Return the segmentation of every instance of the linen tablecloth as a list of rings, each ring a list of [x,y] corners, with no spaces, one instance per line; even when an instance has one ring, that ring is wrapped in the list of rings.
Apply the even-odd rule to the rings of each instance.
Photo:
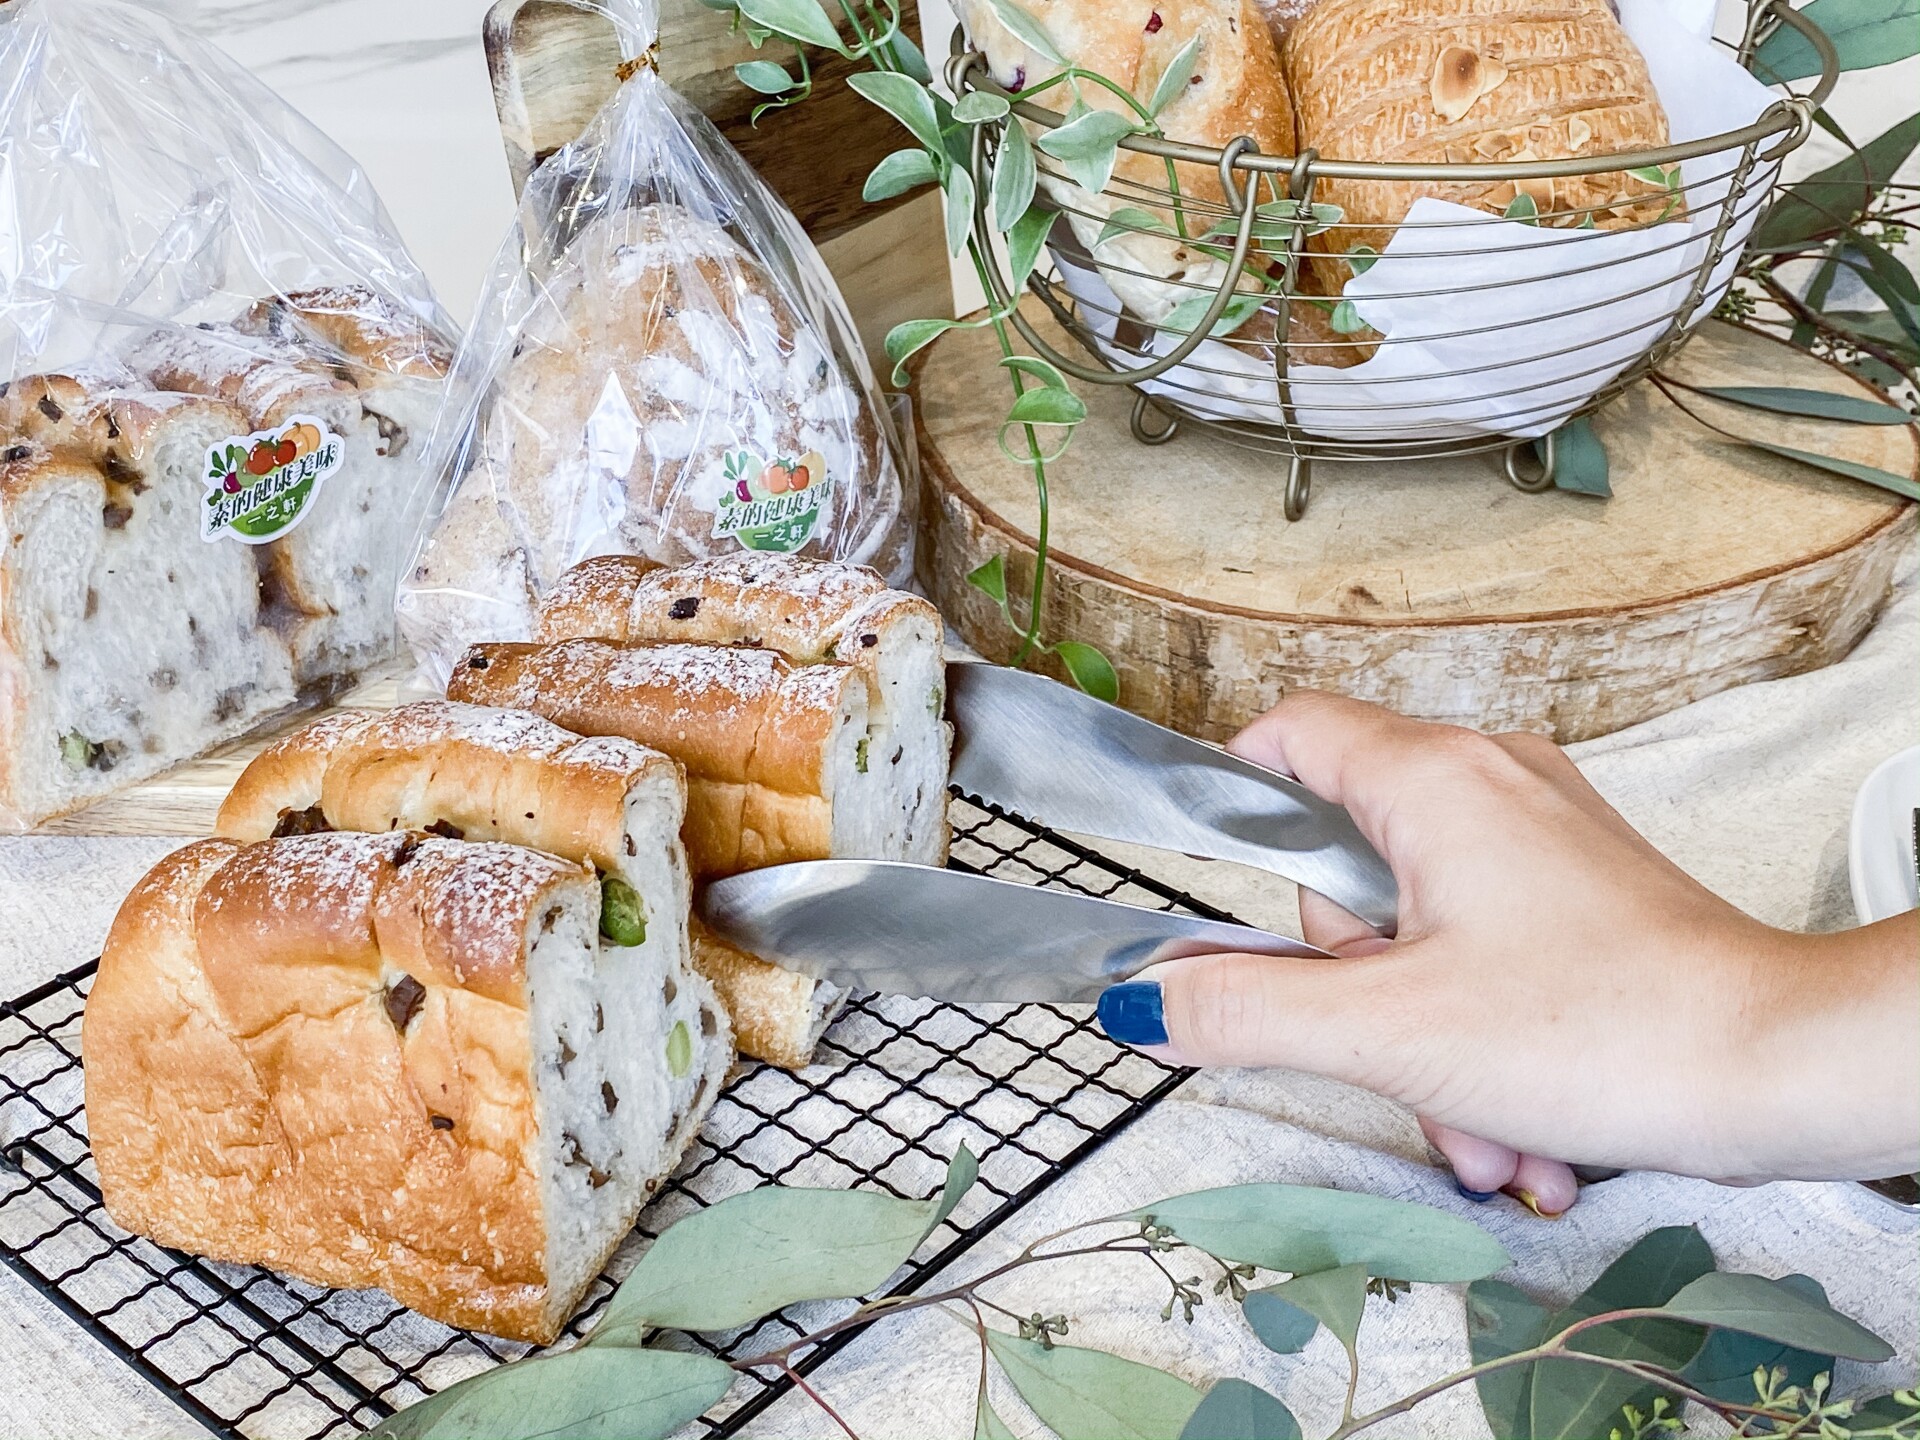
[[[1643,1232],[1662,1224],[1698,1223],[1723,1265],[1816,1277],[1837,1306],[1886,1336],[1898,1353],[1881,1367],[1839,1366],[1839,1390],[1884,1390],[1920,1377],[1920,1222],[1853,1185],[1792,1183],[1745,1189],[1641,1173],[1593,1186],[1565,1219],[1541,1222],[1504,1199],[1479,1207],[1458,1198],[1403,1108],[1349,1088],[1286,1072],[1221,1071],[1201,1076],[1096,1154],[961,1262],[954,1276],[983,1268],[1048,1230],[1181,1191],[1258,1180],[1322,1184],[1441,1204],[1486,1225],[1516,1256],[1515,1284],[1550,1301],[1570,1298]],[[1882,758],[1920,739],[1920,566],[1909,556],[1888,609],[1851,657],[1821,672],[1731,690],[1570,752],[1604,795],[1671,858],[1721,895],[1770,924],[1824,932],[1853,924],[1845,864],[1848,817],[1857,786]],[[1072,1339],[1170,1368],[1198,1385],[1233,1374],[1270,1388],[1295,1410],[1307,1435],[1325,1434],[1337,1419],[1346,1376],[1338,1350],[1324,1332],[1294,1358],[1265,1352],[1228,1305],[1206,1304],[1192,1325],[1159,1323],[1157,1277],[1134,1260],[1065,1263],[1006,1285],[1003,1304],[1073,1317]],[[8,1272],[0,1280],[0,1435],[146,1436],[198,1434],[195,1426]],[[11,838],[0,842],[0,993],[14,994],[95,954],[121,895],[173,842],[162,839]],[[815,1377],[865,1440],[969,1436],[977,1358],[970,1332],[932,1313],[884,1322]],[[1393,1305],[1372,1300],[1362,1329],[1363,1409],[1469,1363],[1459,1288],[1422,1285]],[[1108,846],[1254,923],[1285,928],[1295,921],[1291,887],[1234,867]],[[1380,1427],[1379,1434],[1481,1437],[1488,1433],[1469,1388]],[[814,1437],[839,1433],[804,1397],[787,1396],[748,1433]],[[1017,1434],[1034,1434],[1038,1424],[996,1380],[996,1400]]]

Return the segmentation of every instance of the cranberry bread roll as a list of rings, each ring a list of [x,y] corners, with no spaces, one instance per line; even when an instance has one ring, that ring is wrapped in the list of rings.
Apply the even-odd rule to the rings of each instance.
[[[1603,0],[1320,0],[1288,32],[1282,58],[1298,111],[1301,143],[1332,159],[1402,163],[1542,161],[1667,145],[1667,120],[1642,57]],[[1622,171],[1550,180],[1442,183],[1320,180],[1316,198],[1342,206],[1348,227],[1395,226],[1423,194],[1501,215],[1519,192],[1529,194],[1544,224],[1577,226],[1588,213],[1600,229],[1651,223],[1667,209],[1665,187]],[[1314,240],[1316,247],[1344,251],[1361,244],[1384,250],[1392,231],[1344,227]]]
[[[380,1288],[445,1324],[535,1343],[551,1342],[664,1176],[662,1137],[682,1128],[668,1101],[671,1051],[657,988],[634,967],[605,963],[597,937],[601,895],[591,868],[520,847],[396,835],[322,834],[262,842],[201,841],[166,858],[135,887],[114,922],[84,1016],[86,1110],[104,1203],[117,1224],[162,1244],[232,1263],[262,1264],[319,1285]],[[718,1038],[692,1037],[695,1067],[703,1069]],[[635,1017],[624,1033],[603,1022],[619,1012]],[[631,1041],[648,1016],[649,1044]]]
[[[885,855],[848,857],[902,859],[934,865],[945,864],[948,842],[946,784],[952,732],[944,717],[944,664],[940,615],[926,599],[889,588],[877,574],[863,567],[768,553],[745,552],[669,569],[638,557],[610,556],[586,560],[563,575],[541,603],[537,634],[544,642],[588,635],[635,641],[683,641],[768,648],[801,665],[840,661],[864,671],[873,685],[870,756],[891,765],[909,765],[925,782],[916,790],[903,832]]]
[[[263,621],[258,571],[249,546],[202,544],[199,534],[205,448],[247,425],[243,412],[226,403],[174,395],[108,398],[69,376],[39,376],[13,382],[0,405],[0,687],[0,822],[23,827],[79,807],[230,739],[295,701],[295,688],[286,644]]]
[[[687,926],[690,886],[681,835],[686,787],[678,765],[666,755],[619,738],[581,738],[531,713],[429,700],[379,714],[339,713],[321,718],[269,745],[244,771],[221,808],[216,833],[242,842],[313,832],[416,830],[469,841],[505,841],[593,866],[602,878],[602,961],[634,969],[662,998],[666,1030],[721,1041],[700,1051],[709,1062],[704,1070],[684,1062],[669,1079],[670,1107],[687,1129],[668,1137],[661,1169],[670,1169],[700,1121],[699,1092],[717,1093],[728,1061],[727,1024],[711,985],[690,966]],[[621,1011],[606,1017],[617,1030],[633,1017]],[[644,1032],[631,1043],[650,1043]],[[655,1023],[647,1012],[643,1032]]]

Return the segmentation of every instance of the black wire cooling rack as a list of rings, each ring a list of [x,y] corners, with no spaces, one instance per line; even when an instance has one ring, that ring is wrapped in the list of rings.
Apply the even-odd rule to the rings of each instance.
[[[96,965],[90,962],[0,1006],[0,1260],[202,1425],[219,1434],[273,1440],[349,1436],[430,1393],[526,1351],[526,1347],[444,1327],[403,1309],[379,1292],[334,1291],[169,1250],[119,1230],[103,1211],[86,1137],[79,1049],[80,1016]],[[874,1187],[917,1198],[937,1191],[951,1156],[963,1141],[980,1159],[980,1182],[930,1240],[930,1254],[897,1272],[886,1293],[913,1291],[1068,1172],[1086,1154],[1136,1119],[1186,1077],[1106,1040],[1084,1008],[1041,1004],[973,1007],[868,995],[849,1005],[802,1074],[752,1064],[732,1079],[673,1179],[662,1189],[569,1328],[583,1334],[651,1237],[684,1214],[761,1183]],[[963,799],[954,802],[954,867],[1222,920],[1232,917],[1074,840]],[[796,1306],[731,1336],[663,1336],[665,1342],[731,1357],[761,1354],[845,1314],[850,1301]],[[751,1375],[703,1422],[714,1437],[734,1435],[792,1385],[788,1377]],[[859,1339],[857,1330],[832,1337],[794,1365],[805,1373]]]

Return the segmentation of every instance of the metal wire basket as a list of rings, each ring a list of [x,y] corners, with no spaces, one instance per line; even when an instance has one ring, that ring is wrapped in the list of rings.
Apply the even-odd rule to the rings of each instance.
[[[1164,444],[1187,425],[1288,458],[1284,513],[1293,520],[1305,513],[1314,460],[1373,461],[1501,452],[1508,480],[1529,493],[1554,486],[1556,428],[1601,406],[1670,356],[1706,317],[1731,280],[1742,244],[1769,200],[1781,159],[1803,142],[1839,74],[1838,56],[1825,33],[1782,0],[1752,0],[1735,59],[1751,71],[1756,47],[1781,24],[1798,31],[1816,51],[1823,71],[1808,95],[1782,95],[1747,127],[1660,148],[1540,160],[1391,164],[1264,153],[1246,136],[1217,149],[1135,134],[1120,145],[1163,162],[1169,184],[1114,177],[1097,197],[1078,187],[1060,164],[1036,148],[1044,204],[1058,213],[1048,240],[1054,268],[1037,267],[1027,284],[1081,351],[1067,354],[1016,307],[1009,318],[1035,352],[1078,381],[1136,389],[1130,429],[1142,444]],[[1360,225],[1312,203],[1318,181],[1508,184],[1521,210]],[[987,198],[1005,126],[1019,119],[1049,131],[1068,119],[994,83],[982,53],[964,49],[958,35],[945,75],[956,97],[980,91],[1009,101],[1008,117],[973,127],[974,234],[984,248],[993,240]],[[1613,228],[1592,228],[1618,209],[1525,207],[1558,180],[1635,173],[1665,177],[1665,207]],[[1440,323],[1371,330],[1339,291],[1309,277],[1359,252],[1341,241],[1385,235],[1393,238],[1368,249],[1370,315],[1418,304]],[[1208,257],[1204,283],[1167,268],[1144,269],[1112,254],[1109,241],[1140,236]],[[1503,277],[1490,283],[1433,284],[1431,265],[1401,266],[1399,238],[1409,236],[1423,263],[1499,262]],[[1145,287],[1175,304],[1161,316],[1143,315],[1118,296]],[[1199,199],[1177,176],[1216,173],[1222,199]],[[989,273],[989,304],[1010,307],[1003,277]],[[1515,245],[1515,217],[1542,231]],[[1410,286],[1380,277],[1421,273],[1429,277]],[[1353,362],[1388,355],[1389,368]],[[1525,321],[1512,323],[1523,286]]]

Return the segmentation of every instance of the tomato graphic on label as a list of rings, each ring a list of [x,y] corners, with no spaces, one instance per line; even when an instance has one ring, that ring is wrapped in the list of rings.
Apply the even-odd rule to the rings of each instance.
[[[825,458],[817,451],[807,452],[798,463],[794,471],[795,479],[791,489],[800,490],[818,484],[826,478],[827,470]]]
[[[254,447],[247,459],[246,468],[249,473],[256,476],[264,475],[276,467],[276,446],[264,441]]]
[[[283,438],[279,445],[274,450],[274,460],[276,465],[281,466],[290,464],[298,458],[298,449],[292,440]]]
[[[761,477],[762,487],[768,495],[777,495],[786,493],[789,487],[790,473],[783,465],[776,461],[765,467]]]

